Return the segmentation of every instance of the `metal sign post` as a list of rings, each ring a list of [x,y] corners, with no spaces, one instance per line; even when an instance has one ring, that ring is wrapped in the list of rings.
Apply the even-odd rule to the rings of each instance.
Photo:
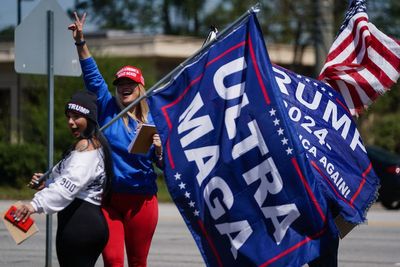
[[[54,75],[67,76],[80,76],[81,74],[77,52],[72,40],[71,34],[67,27],[71,22],[65,12],[56,0],[41,0],[38,4],[19,25],[15,28],[15,57],[14,66],[17,73],[23,73],[47,75],[48,79],[48,168],[51,169],[53,165],[54,151]],[[46,215],[46,267],[52,267],[52,225],[53,221],[51,215]]]
[[[47,12],[47,65],[48,87],[48,170],[53,166],[54,148],[54,15],[53,11],[49,10]],[[46,215],[46,267],[51,267],[52,263],[52,215]]]

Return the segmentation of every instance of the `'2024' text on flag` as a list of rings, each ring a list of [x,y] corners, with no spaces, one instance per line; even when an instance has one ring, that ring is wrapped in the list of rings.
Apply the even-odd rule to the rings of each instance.
[[[324,66],[318,79],[325,81],[342,94],[349,109],[352,115],[357,115],[381,95],[383,95],[399,79],[400,61],[400,43],[379,31],[368,19],[365,0],[352,0],[347,12],[345,19],[333,44],[329,52]]]
[[[243,23],[193,59],[158,93],[149,98],[150,107],[165,150],[165,178],[170,193],[194,238],[207,265],[212,266],[300,266],[314,259],[336,239],[338,234],[332,218],[340,213],[349,221],[357,223],[364,221],[364,213],[375,198],[377,180],[371,168],[359,135],[348,111],[341,103],[341,97],[334,90],[319,82],[292,73],[270,63],[262,35],[255,14],[251,13]]]

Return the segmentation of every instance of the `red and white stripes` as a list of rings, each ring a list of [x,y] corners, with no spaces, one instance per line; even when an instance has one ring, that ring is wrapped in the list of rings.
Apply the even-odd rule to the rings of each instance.
[[[353,115],[358,115],[363,109],[367,107],[378,97],[386,92],[396,82],[399,77],[400,63],[400,46],[397,41],[389,37],[377,29],[372,23],[368,22],[368,14],[362,11],[356,13],[349,21],[337,37],[332,46],[328,54],[326,62],[320,74],[319,79],[324,81],[330,85],[342,94],[349,109]]]

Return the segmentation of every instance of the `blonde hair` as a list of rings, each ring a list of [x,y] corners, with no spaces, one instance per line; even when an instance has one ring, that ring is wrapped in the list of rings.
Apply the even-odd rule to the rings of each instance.
[[[124,123],[128,130],[129,130],[128,121],[128,116],[135,120],[140,124],[147,123],[148,121],[149,107],[145,98],[143,98],[137,105],[133,106],[131,110],[130,110],[122,116]],[[138,98],[146,94],[146,90],[142,84],[138,84],[139,94]],[[116,99],[118,106],[122,109],[126,108],[121,102],[118,93],[117,88],[116,90]],[[137,91],[137,88],[133,89]]]

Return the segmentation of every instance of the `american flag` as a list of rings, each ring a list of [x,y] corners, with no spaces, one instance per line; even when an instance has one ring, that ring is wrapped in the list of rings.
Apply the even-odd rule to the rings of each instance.
[[[322,80],[330,85],[342,94],[352,115],[357,115],[361,113],[363,109],[368,107],[374,100],[385,93],[397,80],[399,76],[400,64],[400,46],[397,41],[389,37],[377,29],[368,19],[365,0],[352,0],[352,1],[347,11],[345,19],[333,44],[329,52],[324,66],[318,79]]]

